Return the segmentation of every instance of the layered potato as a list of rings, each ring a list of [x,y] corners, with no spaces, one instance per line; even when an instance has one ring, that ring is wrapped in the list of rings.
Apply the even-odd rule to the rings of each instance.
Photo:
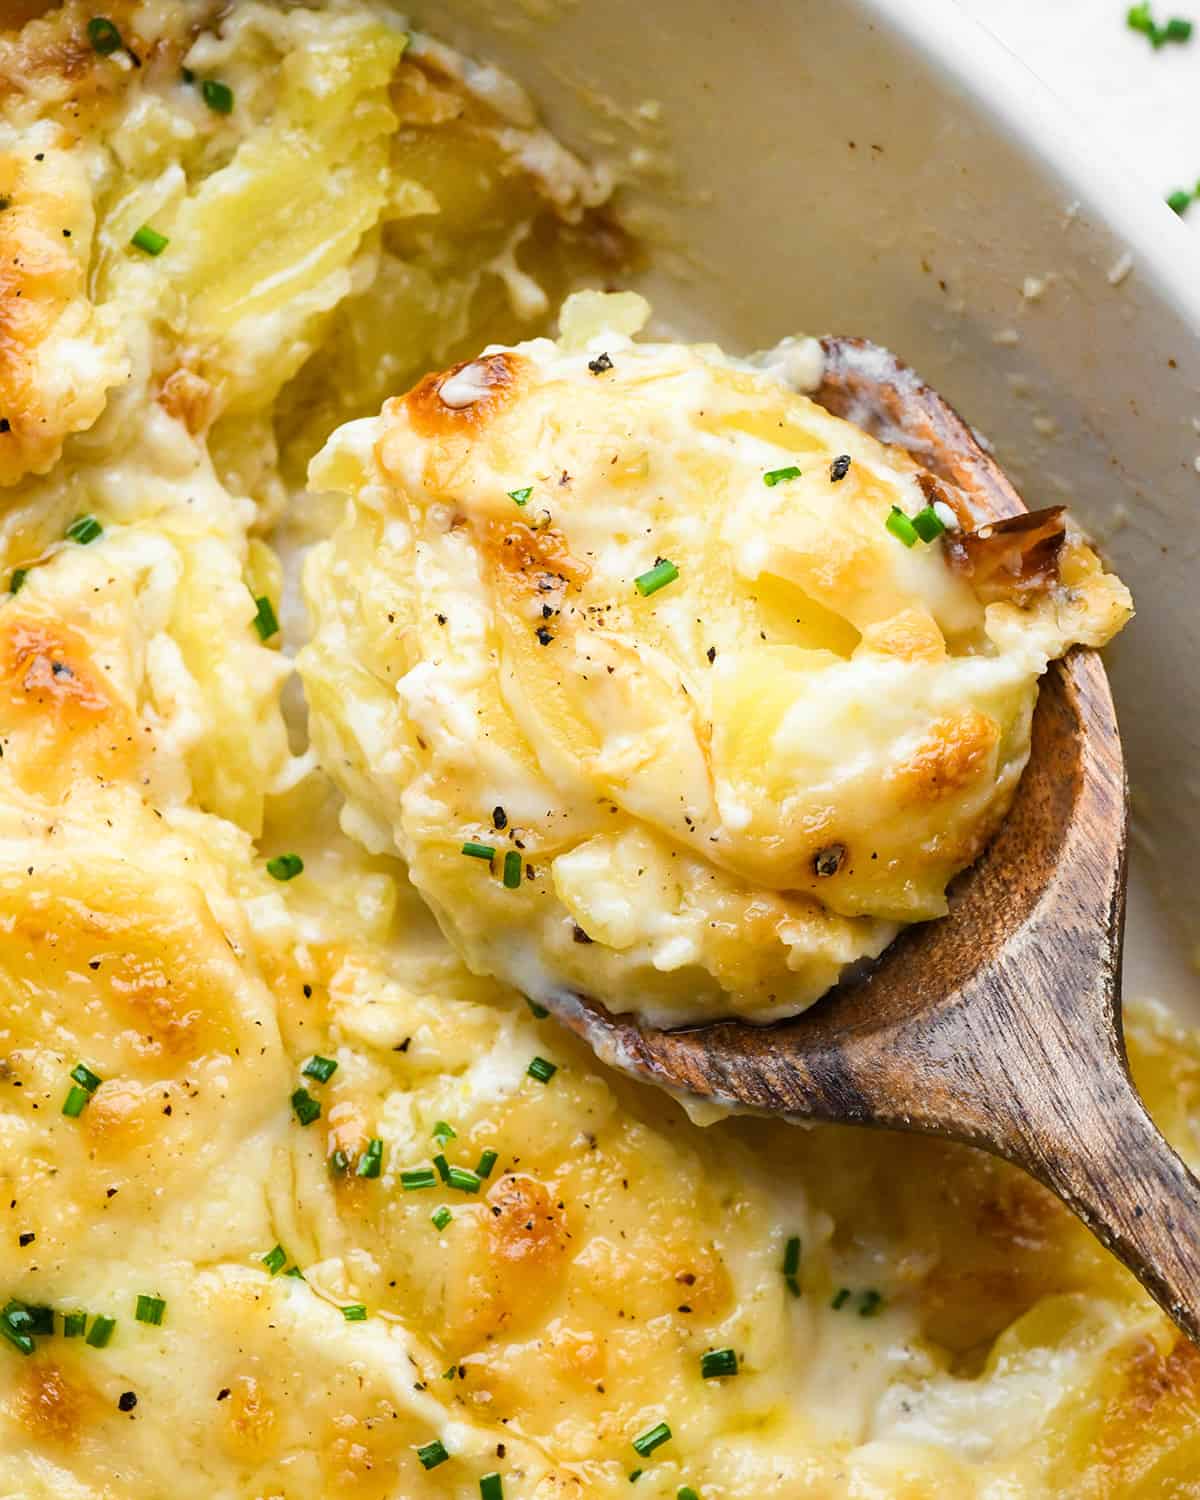
[[[634,342],[647,309],[638,297],[579,294],[566,304],[561,341],[535,340],[428,377],[377,417],[340,428],[312,467],[312,485],[350,496],[342,528],[310,557],[306,580],[316,631],[301,660],[320,755],[349,795],[351,817],[378,850],[393,846],[467,962],[546,1001],[578,993],[665,1024],[731,1014],[767,1020],[808,1006],[854,961],[877,956],[902,924],[943,915],[947,882],[977,857],[1008,808],[1026,761],[1038,676],[1073,644],[1103,645],[1131,614],[1128,593],[1078,537],[1064,537],[1045,587],[985,566],[967,498],[931,481],[907,452],[884,446],[777,377],[708,348]],[[934,528],[928,540],[908,526],[913,513]]]
[[[501,981],[472,973],[449,947],[391,849],[372,855],[309,744],[283,637],[300,633],[278,559],[327,526],[332,500],[296,490],[297,477],[337,424],[372,413],[426,370],[529,331],[572,275],[590,280],[621,239],[594,215],[604,183],[547,145],[515,87],[407,31],[383,5],[141,4],[107,11],[121,46],[98,52],[84,6],[23,5],[24,27],[0,35],[0,260],[0,1013],[0,1495],[13,1500],[226,1500],[496,1496],[519,1500],[696,1494],[707,1500],[1031,1500],[1062,1495],[1144,1500],[1188,1492],[1200,1467],[1200,1359],[1084,1230],[1026,1178],[971,1151],[915,1139],[730,1119],[700,1130],[672,1101],[611,1072]],[[1200,1049],[1163,1014],[1144,1006],[1128,1026],[1136,1067],[1158,1119],[1194,1163]],[[157,256],[128,244],[143,224],[169,239]],[[702,1356],[728,1350],[737,1373],[705,1376]],[[228,113],[204,103],[206,79],[231,90]]]

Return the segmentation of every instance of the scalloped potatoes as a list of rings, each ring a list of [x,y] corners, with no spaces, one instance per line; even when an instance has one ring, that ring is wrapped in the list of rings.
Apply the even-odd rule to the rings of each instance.
[[[1200,1457],[1200,1364],[1128,1278],[1044,1192],[995,1161],[933,1142],[729,1119],[701,1132],[669,1101],[608,1071],[506,986],[468,971],[437,931],[393,854],[370,855],[338,832],[339,799],[284,699],[291,668],[278,640],[303,635],[277,556],[330,529],[334,498],[301,493],[297,477],[332,430],[490,339],[520,338],[614,239],[589,213],[605,183],[548,142],[516,89],[405,30],[385,5],[120,2],[107,15],[140,64],[90,45],[92,9],[72,2],[0,40],[1,243],[22,274],[0,272],[0,463],[0,1029],[0,1495],[45,1500],[467,1496],[496,1473],[507,1500],[580,1500],[694,1490],[706,1500],[1031,1500],[1071,1494],[1149,1500],[1192,1484]],[[310,678],[323,758],[352,788],[347,824],[390,845],[379,779],[409,764],[363,757],[393,726],[401,588],[377,614],[353,603],[404,539],[394,519],[376,556],[360,522],[312,570],[324,620]],[[1196,1043],[1152,1011],[1129,1023],[1135,1063],[1173,1140],[1195,1161]],[[728,575],[742,613],[706,612],[727,654],[803,622],[840,662],[853,658],[855,635],[816,607],[769,612],[763,584]],[[563,599],[528,600],[516,567],[505,606],[546,657],[563,643]],[[505,515],[535,519],[534,560],[549,547],[536,507],[562,475],[539,477],[515,454]],[[697,583],[674,539],[679,580],[627,606],[662,632],[654,662],[675,659],[663,608]],[[356,485],[362,455],[341,439],[326,464],[329,484]],[[705,1379],[704,1354],[732,1350],[738,1373]],[[813,930],[858,932],[864,918],[827,910]],[[169,240],[157,257],[129,244],[143,222]],[[603,895],[582,859],[570,879],[599,908]],[[664,1422],[672,1435],[644,1458],[633,1440]],[[891,633],[891,648],[933,639],[925,623]],[[635,453],[620,480],[635,497],[647,476]],[[232,91],[228,113],[204,102],[206,80]],[[707,633],[690,682],[717,672]],[[1115,596],[1087,588],[1101,633]],[[788,480],[755,493],[788,513]],[[630,567],[653,569],[650,539],[630,548]],[[487,806],[477,833],[506,849]],[[633,921],[616,903],[587,920]]]
[[[1027,602],[982,597],[943,536],[905,541],[894,528],[927,504],[918,466],[759,370],[709,349],[635,343],[619,328],[641,320],[635,299],[585,296],[567,303],[563,342],[533,341],[424,381],[375,420],[341,430],[313,465],[312,484],[351,495],[349,517],[331,544],[314,552],[307,577],[317,632],[302,661],[324,758],[383,847],[393,838],[416,884],[470,963],[544,999],[573,990],[666,1023],[732,1013],[768,1019],[811,1004],[854,959],[875,957],[903,923],[941,915],[947,881],[977,856],[1006,810],[1027,757],[1038,674],[1077,640],[1103,644],[1129,615],[1128,593],[1074,540],[1063,568],[1074,583]]]

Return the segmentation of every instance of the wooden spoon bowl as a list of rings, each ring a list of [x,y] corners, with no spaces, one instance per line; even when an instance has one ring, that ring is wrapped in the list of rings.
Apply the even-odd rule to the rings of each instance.
[[[1031,755],[1009,815],[985,854],[951,887],[949,916],[905,930],[865,979],[841,985],[799,1018],[767,1026],[728,1021],[666,1032],[577,995],[560,996],[554,1008],[605,1060],[676,1092],[789,1118],[886,1127],[943,1136],[984,1148],[1025,1169],[1052,1190],[1124,1262],[1185,1333],[1200,1342],[1200,1186],[1152,1123],[1129,1077],[1120,1013],[1120,971],[1126,866],[1127,795],[1120,741],[1108,682],[1097,654],[1078,647],[1045,674],[1033,722]],[[826,376],[814,399],[887,441],[904,443],[930,472],[964,491],[980,523],[1022,514],[1025,506],[979,440],[946,403],[888,352],[856,339],[825,339]]]

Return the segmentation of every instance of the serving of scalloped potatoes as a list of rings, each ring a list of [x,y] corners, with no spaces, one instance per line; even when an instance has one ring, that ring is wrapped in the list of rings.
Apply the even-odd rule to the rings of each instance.
[[[32,4],[0,38],[0,1406],[0,1495],[6,1500],[421,1500],[680,1500],[1151,1500],[1190,1493],[1200,1466],[1200,1356],[1047,1193],[989,1157],[933,1141],[729,1118],[701,1130],[671,1100],[606,1068],[510,985],[464,965],[413,885],[452,932],[469,903],[501,924],[571,923],[567,959],[599,965],[619,925],[654,916],[623,894],[608,829],[655,849],[727,883],[729,949],[699,942],[713,985],[740,976],[738,888],[795,906],[810,987],[941,897],[939,851],[918,862],[911,901],[852,862],[788,887],[814,846],[761,837],[773,783],[754,762],[815,672],[847,675],[847,703],[884,711],[853,673],[913,672],[958,707],[971,646],[995,677],[969,705],[1002,725],[986,776],[951,793],[961,840],[1000,814],[1040,664],[1068,641],[1111,634],[1125,601],[1075,553],[1074,593],[1011,619],[938,571],[945,539],[908,546],[886,528],[889,494],[917,513],[901,461],[739,361],[629,339],[637,304],[603,302],[606,349],[588,349],[594,301],[573,305],[564,348],[536,344],[514,389],[427,373],[540,331],[568,286],[618,278],[623,239],[604,211],[609,182],[551,141],[513,81],[445,49],[369,1]],[[728,842],[714,860],[667,799],[633,742],[624,782],[610,742],[603,814],[571,800],[574,861],[549,885],[540,785],[583,785],[579,752],[639,707],[676,773],[683,687],[701,703],[718,680],[730,703],[707,830]],[[1129,1017],[1134,1064],[1157,1118],[1193,1163],[1200,1046],[1156,1008]],[[889,629],[816,593],[797,519],[825,525],[833,492],[847,496],[847,532],[904,602]],[[431,797],[428,848],[412,831],[412,788],[446,751],[409,704],[464,748],[441,792],[484,799],[441,858],[444,806]],[[597,709],[576,658],[593,644],[651,700]],[[862,801],[844,843],[893,837],[898,808]],[[316,629],[304,621],[283,566],[306,553]],[[646,386],[630,437],[613,409],[641,361]],[[411,478],[435,449],[440,498],[427,509]],[[573,419],[590,423],[612,472],[602,488]],[[487,534],[519,562],[496,579],[480,568]],[[747,476],[745,515],[722,504],[725,473]],[[305,659],[313,738],[289,653],[309,637]],[[483,660],[494,631],[513,654],[499,673]],[[572,395],[568,405],[538,395],[549,370]],[[471,720],[477,707],[495,724],[494,753]],[[552,548],[558,582],[529,587]],[[494,874],[463,842],[495,846]]]
[[[946,883],[976,858],[1007,809],[1026,761],[1038,676],[1075,642],[1103,645],[1131,613],[1127,591],[1077,538],[1068,541],[1054,588],[981,592],[966,563],[975,525],[964,497],[936,487],[910,457],[831,415],[772,374],[709,349],[638,343],[629,337],[647,313],[637,297],[581,294],[566,304],[562,341],[534,340],[425,380],[376,419],[341,428],[312,466],[313,488],[345,491],[353,501],[334,541],[313,551],[307,578],[316,635],[301,660],[319,749],[376,849],[394,846],[466,960],[546,1002],[571,991],[666,1024],[734,1013],[769,1020],[810,1005],[853,961],[877,956],[902,924],[944,914]]]

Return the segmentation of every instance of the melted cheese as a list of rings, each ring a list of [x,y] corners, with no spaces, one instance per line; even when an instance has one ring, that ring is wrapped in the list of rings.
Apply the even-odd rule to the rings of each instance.
[[[450,950],[395,859],[375,780],[406,766],[356,758],[393,711],[396,659],[344,651],[340,676],[311,680],[328,765],[361,791],[344,805],[283,705],[295,691],[286,656],[254,629],[257,598],[271,598],[289,633],[301,630],[265,533],[290,552],[329,525],[330,499],[291,492],[289,483],[337,422],[372,412],[426,366],[515,331],[500,257],[527,231],[519,266],[551,303],[568,264],[558,214],[584,215],[579,164],[549,187],[514,170],[496,131],[529,127],[530,155],[550,162],[513,90],[417,39],[380,85],[380,49],[396,51],[399,22],[383,7],[336,0],[309,8],[113,0],[107,10],[143,63],[97,57],[83,32],[93,9],[71,0],[0,41],[3,145],[26,161],[49,131],[58,152],[10,225],[58,228],[39,181],[94,226],[82,271],[59,264],[18,355],[0,362],[0,400],[47,417],[44,447],[21,429],[0,503],[0,578],[26,577],[0,610],[0,1295],[51,1313],[30,1354],[0,1337],[0,1495],[28,1500],[462,1497],[499,1471],[508,1500],[601,1500],[634,1494],[669,1500],[682,1484],[723,1500],[1033,1500],[1064,1495],[1146,1500],[1188,1491],[1200,1461],[1200,1363],[1108,1257],[1040,1188],[988,1158],[933,1142],[726,1118],[701,1131],[670,1100],[614,1074],[498,981],[472,974]],[[171,245],[155,262],[133,257],[126,218],[200,212],[229,185],[256,194],[243,169],[276,126],[284,79],[351,108],[341,87],[364,89],[362,121],[387,141],[379,216],[354,247],[333,227],[349,275],[310,258],[314,292],[247,321],[244,345],[192,316],[224,273],[217,245],[183,245],[198,301],[179,293]],[[1155,1114],[1193,1162],[1200,1048],[1156,1012],[1129,1023],[1134,1058]],[[371,562],[345,538],[321,639],[360,642],[350,583]],[[304,278],[315,218],[306,207],[274,246],[289,289]],[[182,63],[235,88],[233,115],[215,116],[178,77]],[[444,1157],[466,1169],[497,1153],[476,1192],[437,1180],[438,1122],[452,1125]],[[340,126],[310,119],[296,144],[328,164]],[[78,1062],[102,1079],[76,1117],[61,1112]],[[66,1334],[66,1315],[116,1320],[102,1348]],[[728,1346],[740,1359],[736,1378],[704,1382],[699,1356]],[[350,484],[365,460],[345,433],[326,472]],[[673,1436],[644,1461],[631,1439],[661,1420]],[[781,1269],[792,1236],[803,1242],[794,1295]],[[303,872],[280,883],[266,862],[297,852]],[[137,1321],[138,1296],[164,1299],[161,1325]],[[103,527],[86,545],[64,534],[85,513]],[[321,1113],[303,1125],[291,1100],[302,1086]],[[316,1054],[338,1063],[325,1083],[302,1071]],[[380,1176],[357,1173],[371,1140],[380,1141]],[[437,1440],[449,1459],[427,1471],[418,1451]],[[557,1065],[544,1085],[526,1071],[536,1055]],[[424,1169],[437,1185],[406,1191],[403,1174]],[[393,516],[385,547],[410,545]]]
[[[710,349],[634,343],[628,333],[645,309],[586,295],[566,305],[563,339],[491,351],[389,403],[380,419],[337,433],[312,468],[316,487],[347,491],[353,502],[337,538],[314,554],[307,577],[317,633],[302,662],[325,760],[371,828],[389,831],[415,882],[468,962],[545,1000],[573,990],[666,1023],[734,1012],[765,1020],[809,1005],[854,961],[877,956],[902,923],[942,915],[947,882],[978,854],[1007,808],[1026,759],[1038,674],[1077,639],[1106,639],[1129,613],[1125,589],[1093,567],[1069,601],[984,605],[937,542],[906,548],[885,526],[893,506],[913,513],[925,504],[915,463],[788,389],[813,373],[793,342],[757,370]],[[516,877],[503,883],[462,845],[492,847]],[[643,596],[636,582],[668,558],[667,585]]]

